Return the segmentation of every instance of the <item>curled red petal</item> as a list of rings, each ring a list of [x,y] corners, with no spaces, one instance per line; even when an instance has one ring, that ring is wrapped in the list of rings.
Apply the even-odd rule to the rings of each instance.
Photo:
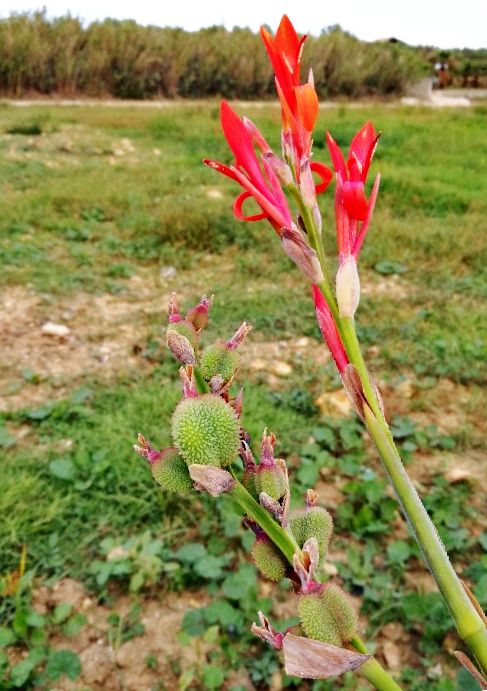
[[[316,185],[315,187],[316,195],[326,190],[330,183],[333,177],[333,173],[329,167],[324,164],[320,163],[316,161],[312,161],[310,165],[312,171],[321,178],[321,182]]]
[[[376,133],[372,122],[367,122],[356,134],[352,140],[349,152],[349,162],[350,176],[352,180],[360,180],[365,182],[373,155],[377,146],[380,133]]]
[[[243,191],[235,200],[233,206],[233,212],[236,218],[243,221],[252,222],[262,220],[268,217],[267,213],[264,212],[257,214],[249,216],[245,216],[243,212],[243,204],[248,198],[252,198],[252,194],[247,191]]]

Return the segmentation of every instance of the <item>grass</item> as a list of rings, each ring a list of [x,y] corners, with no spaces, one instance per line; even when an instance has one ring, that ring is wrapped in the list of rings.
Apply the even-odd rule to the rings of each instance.
[[[264,356],[267,342],[282,340],[282,358],[294,365],[290,376],[270,378],[245,362],[245,420],[255,440],[266,425],[278,434],[280,453],[288,458],[301,490],[317,481],[326,454],[334,483],[344,483],[344,503],[337,516],[351,557],[342,574],[349,588],[362,595],[364,610],[374,620],[375,632],[394,617],[414,633],[418,620],[400,602],[405,593],[419,598],[404,581],[408,568],[419,568],[415,550],[389,546],[403,540],[389,534],[389,520],[396,510],[382,503],[383,488],[378,467],[362,476],[374,453],[363,451],[360,433],[346,424],[323,420],[314,401],[324,388],[339,388],[332,366],[295,358],[296,340],[303,336],[318,339],[307,288],[281,252],[273,232],[262,224],[241,224],[231,216],[235,188],[200,164],[204,156],[229,161],[219,127],[217,104],[152,109],[69,107],[0,108],[0,230],[1,288],[6,294],[20,286],[38,299],[32,330],[33,347],[41,346],[40,323],[87,296],[92,303],[107,298],[137,308],[143,317],[122,314],[115,328],[134,323],[133,351],[106,375],[91,367],[59,374],[32,371],[29,359],[16,369],[6,364],[0,370],[5,405],[0,424],[0,443],[3,447],[0,543],[0,574],[8,574],[17,566],[22,544],[27,546],[28,568],[37,578],[55,580],[67,574],[79,579],[101,597],[108,596],[90,563],[104,563],[103,540],[123,541],[148,531],[160,536],[169,555],[185,542],[180,531],[208,544],[216,560],[223,548],[237,556],[239,530],[226,514],[214,517],[211,501],[175,500],[154,489],[147,470],[130,449],[138,430],[160,445],[169,443],[168,420],[179,394],[175,365],[162,348],[163,301],[171,289],[179,290],[187,307],[203,292],[217,295],[207,338],[227,337],[244,318],[255,326],[248,343],[262,344],[257,356]],[[487,211],[487,144],[483,135],[483,109],[443,110],[365,107],[323,110],[315,138],[316,158],[326,160],[325,128],[342,144],[368,118],[383,132],[375,166],[384,180],[376,214],[361,260],[364,291],[359,314],[360,329],[374,374],[386,389],[392,413],[417,422],[400,423],[405,453],[431,454],[433,460],[451,451],[466,456],[482,447],[482,412],[485,406],[485,219]],[[431,508],[442,529],[456,531],[451,548],[460,568],[465,569],[463,550],[481,551],[482,518],[461,507],[481,504],[481,488],[462,483],[453,490],[431,478]],[[442,614],[428,623],[438,644],[427,650],[415,641],[408,689],[423,688],[428,662],[436,656],[449,623]],[[251,641],[243,631],[255,608],[252,590],[239,625],[242,637],[241,653],[256,684],[264,684],[263,672],[250,658]],[[251,106],[246,110],[277,148],[278,110]],[[164,576],[168,588],[185,588],[209,581],[183,562],[178,576]],[[215,623],[206,611],[188,625],[189,635]],[[404,400],[395,392],[403,378],[412,382],[416,394]],[[455,430],[442,430],[442,408],[457,415]],[[372,564],[384,554],[393,575],[376,574]],[[437,387],[446,378],[452,382],[454,400],[444,400]],[[457,488],[454,515],[448,524],[444,508]],[[159,278],[161,267],[174,267],[171,282]],[[5,597],[0,610],[11,617],[13,603]],[[223,643],[224,666],[237,664]],[[211,581],[216,593],[223,583],[222,569]],[[441,431],[422,431],[424,416]],[[330,218],[331,194],[322,202],[326,218]],[[316,427],[329,430],[321,449]],[[100,337],[77,332],[75,315],[72,328],[90,343]],[[475,583],[481,583],[487,569],[472,572]],[[324,223],[331,255],[333,231]],[[409,603],[416,613],[425,603],[414,600]],[[437,690],[449,691],[447,674]],[[332,429],[337,451],[329,451]],[[352,482],[357,472],[367,486]]]

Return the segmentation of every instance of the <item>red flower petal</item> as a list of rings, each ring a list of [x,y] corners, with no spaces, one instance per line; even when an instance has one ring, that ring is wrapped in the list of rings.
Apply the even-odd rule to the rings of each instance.
[[[332,161],[333,166],[336,173],[340,174],[342,180],[347,180],[348,178],[346,163],[340,148],[335,141],[328,131],[326,134],[326,139],[328,147]]]
[[[333,171],[324,164],[319,162],[313,161],[310,165],[312,171],[316,174],[321,178],[321,182],[316,185],[315,188],[316,194],[323,192],[329,185],[333,177]]]
[[[221,106],[221,122],[223,131],[226,139],[235,157],[237,165],[241,166],[245,169],[255,185],[264,193],[266,188],[262,173],[253,146],[252,138],[238,115],[229,105],[226,101],[222,101]]]
[[[376,134],[373,124],[368,121],[356,134],[352,140],[349,152],[349,165],[350,179],[365,182],[370,165],[380,134]]]
[[[340,372],[344,372],[346,367],[349,362],[348,358],[329,307],[320,290],[317,285],[313,284],[312,287],[313,296],[318,324],[323,337],[331,353]]]
[[[312,132],[316,123],[319,107],[319,101],[314,86],[308,83],[294,88],[297,105],[297,112],[299,120],[307,132]]]
[[[368,203],[365,194],[364,186],[362,182],[350,182],[346,181],[343,185],[343,205],[350,216],[356,220],[364,221],[367,216],[368,208]]]
[[[245,216],[243,213],[243,204],[248,198],[252,198],[252,194],[247,191],[243,191],[235,200],[233,206],[233,212],[236,218],[239,220],[251,222],[258,221],[264,219],[268,217],[267,213],[262,212],[262,213],[249,216]]]

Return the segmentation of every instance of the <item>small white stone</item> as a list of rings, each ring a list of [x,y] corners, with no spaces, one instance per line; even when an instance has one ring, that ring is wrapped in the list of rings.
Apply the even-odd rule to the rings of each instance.
[[[44,335],[59,337],[63,338],[68,336],[71,332],[70,328],[63,324],[57,324],[49,321],[42,325],[41,330]]]

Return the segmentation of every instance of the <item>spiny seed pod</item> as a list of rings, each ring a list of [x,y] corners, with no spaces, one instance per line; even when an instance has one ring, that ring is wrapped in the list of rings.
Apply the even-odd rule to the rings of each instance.
[[[175,448],[168,448],[162,452],[159,458],[151,463],[151,470],[153,477],[158,484],[168,491],[180,494],[188,493],[193,487],[193,483],[190,477],[187,464],[179,454]]]
[[[234,459],[238,452],[239,446],[239,426],[233,410],[221,397],[211,394],[206,394],[199,397],[192,397],[184,399],[178,404],[172,419],[172,432],[175,446],[188,464],[205,464],[219,466],[229,465]]]
[[[220,375],[225,382],[229,381],[234,375],[237,369],[239,362],[239,354],[234,350],[229,350],[223,342],[218,342],[207,347],[201,356],[200,365],[201,371],[206,381],[210,381],[215,376]]]
[[[252,469],[246,468],[243,473],[241,482],[247,491],[257,500],[259,495],[255,485],[255,472],[253,468]]]
[[[188,339],[189,343],[193,348],[197,348],[198,342],[197,333],[192,323],[186,320],[183,320],[176,322],[168,324],[167,333],[168,336],[170,331],[175,331],[182,336]]]
[[[287,487],[286,477],[282,469],[274,462],[272,463],[261,463],[256,467],[254,479],[255,483],[255,488],[259,496],[262,491],[275,500],[279,500],[285,494]]]
[[[263,576],[268,579],[275,582],[279,582],[285,577],[286,569],[286,561],[281,553],[266,535],[258,535],[251,551],[252,557],[257,567]]]
[[[339,646],[351,640],[356,632],[358,623],[356,614],[342,591],[337,586],[331,585],[315,593],[301,594],[298,605],[300,620],[307,637],[322,641],[329,644]]]
[[[322,564],[326,557],[329,543],[333,529],[333,521],[331,516],[327,510],[322,507],[317,506],[313,506],[303,509],[299,509],[292,512],[289,517],[290,530],[301,548],[309,538],[313,537],[317,538],[319,550],[319,563]]]

